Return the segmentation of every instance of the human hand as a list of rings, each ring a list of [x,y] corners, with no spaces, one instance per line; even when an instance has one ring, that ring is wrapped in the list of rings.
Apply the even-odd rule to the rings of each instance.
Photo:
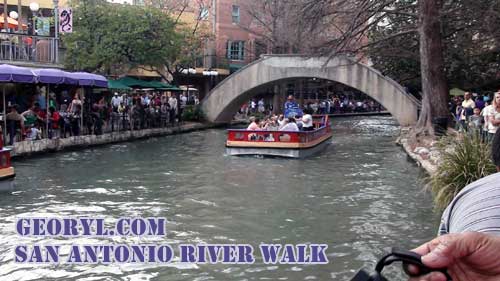
[[[454,281],[500,281],[500,237],[480,233],[468,232],[469,233],[452,234],[441,236],[416,248],[412,251],[422,255],[422,262],[430,268],[447,268],[449,274]],[[434,272],[420,277],[410,278],[410,281],[445,281],[447,280],[444,274],[439,272]],[[415,268],[411,267],[410,271],[416,273]]]

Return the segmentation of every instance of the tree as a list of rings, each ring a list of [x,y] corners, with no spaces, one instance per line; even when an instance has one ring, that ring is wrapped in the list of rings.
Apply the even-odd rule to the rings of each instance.
[[[500,37],[498,29],[490,27],[500,25],[500,2],[495,0],[475,1],[465,1],[446,1],[443,5],[443,12],[440,16],[442,21],[442,35],[445,59],[445,67],[448,84],[453,87],[471,90],[496,90],[500,85],[498,77],[499,73],[500,50],[498,42]],[[385,40],[378,45],[368,49],[368,53],[376,68],[405,85],[420,89],[419,39],[416,33]],[[373,27],[369,33],[370,38],[383,38],[388,34],[403,30],[407,24],[416,25],[415,18],[404,15],[389,15],[387,21],[392,24]]]
[[[161,70],[179,60],[182,55],[182,49],[189,45],[190,35],[169,16],[158,8],[111,4],[102,0],[80,1],[74,7],[74,32],[63,37],[63,41],[67,49],[65,62],[67,69],[82,70],[107,74],[121,74],[135,67],[146,66],[157,71],[164,79],[169,80]]]
[[[497,14],[499,2],[495,0],[482,1],[464,0],[388,0],[375,1],[369,0],[293,0],[301,2],[306,24],[310,30],[333,30],[327,40],[318,42],[314,51],[331,56],[342,54],[356,55],[361,58],[370,54],[377,54],[380,62],[389,57],[391,61],[385,64],[389,66],[389,70],[403,72],[399,67],[409,68],[420,64],[420,73],[415,71],[407,79],[412,80],[420,78],[422,93],[422,112],[417,126],[417,130],[433,134],[432,122],[436,118],[447,118],[448,82],[444,74],[451,66],[446,50],[456,48],[456,41],[465,29],[470,31],[470,27],[477,27],[474,36],[482,40],[473,40],[476,45],[491,51],[498,48],[498,35],[497,29],[479,24],[483,18],[479,12],[483,10],[492,12],[486,18],[489,25],[498,22]],[[453,38],[447,41],[443,45],[443,39]],[[400,58],[410,58],[402,62]],[[466,9],[472,6],[476,9]]]

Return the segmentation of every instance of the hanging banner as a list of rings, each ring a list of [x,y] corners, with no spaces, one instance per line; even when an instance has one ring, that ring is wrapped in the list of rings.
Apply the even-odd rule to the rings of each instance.
[[[37,35],[44,36],[50,36],[50,18],[42,17],[40,17],[36,19],[36,27]]]
[[[72,25],[73,21],[72,10],[71,8],[60,8],[59,15],[59,32],[62,33],[72,33]]]

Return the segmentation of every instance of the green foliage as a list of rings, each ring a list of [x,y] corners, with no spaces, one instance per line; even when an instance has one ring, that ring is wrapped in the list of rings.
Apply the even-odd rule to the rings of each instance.
[[[183,45],[183,33],[177,30],[174,22],[168,15],[157,9],[133,5],[122,5],[112,4],[102,0],[90,0],[74,2],[74,32],[63,36],[63,42],[67,49],[65,63],[67,68],[75,70],[95,71],[105,73],[142,65],[152,66],[160,68],[166,64],[177,59]]]
[[[440,145],[442,156],[442,162],[434,175],[430,176],[428,186],[433,193],[436,209],[442,210],[451,202],[455,195],[461,191],[465,186],[479,179],[489,175],[495,173],[496,169],[491,159],[491,146],[481,141],[478,133],[464,134],[461,139],[451,138],[446,138],[440,141]]]
[[[472,1],[468,0],[442,1],[442,36],[444,48],[446,75],[451,89],[455,87],[468,90],[497,90],[500,85],[498,78],[498,73],[500,57],[500,33],[498,28],[491,28],[500,24],[500,7],[497,0]],[[412,88],[420,88],[420,69],[419,36],[417,32],[409,33],[405,32],[418,27],[418,9],[416,5],[408,5],[415,1],[409,0],[395,2],[394,9],[401,12],[386,14],[385,24],[375,25],[370,28],[369,37],[370,44],[374,44],[368,49],[369,55],[377,69],[401,83]]]
[[[200,106],[188,105],[184,108],[184,110],[182,114],[182,120],[187,121],[203,121],[204,119],[203,111],[202,113]]]

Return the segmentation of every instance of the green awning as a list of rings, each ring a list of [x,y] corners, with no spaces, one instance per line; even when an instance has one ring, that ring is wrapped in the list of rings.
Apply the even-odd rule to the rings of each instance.
[[[117,80],[118,81],[123,84],[129,87],[136,88],[151,88],[148,81],[146,81],[126,76],[128,77],[124,77]]]
[[[121,81],[117,80],[108,80],[108,87],[109,89],[124,90],[132,90],[132,88],[122,83]]]
[[[158,81],[148,81],[142,80],[127,76],[117,80],[115,80],[126,86],[134,88],[144,89],[148,89],[169,90],[173,91],[180,90],[180,89],[170,84]]]
[[[465,91],[461,89],[457,88],[452,88],[454,89],[450,90],[450,95],[453,96],[463,96],[465,93]]]

